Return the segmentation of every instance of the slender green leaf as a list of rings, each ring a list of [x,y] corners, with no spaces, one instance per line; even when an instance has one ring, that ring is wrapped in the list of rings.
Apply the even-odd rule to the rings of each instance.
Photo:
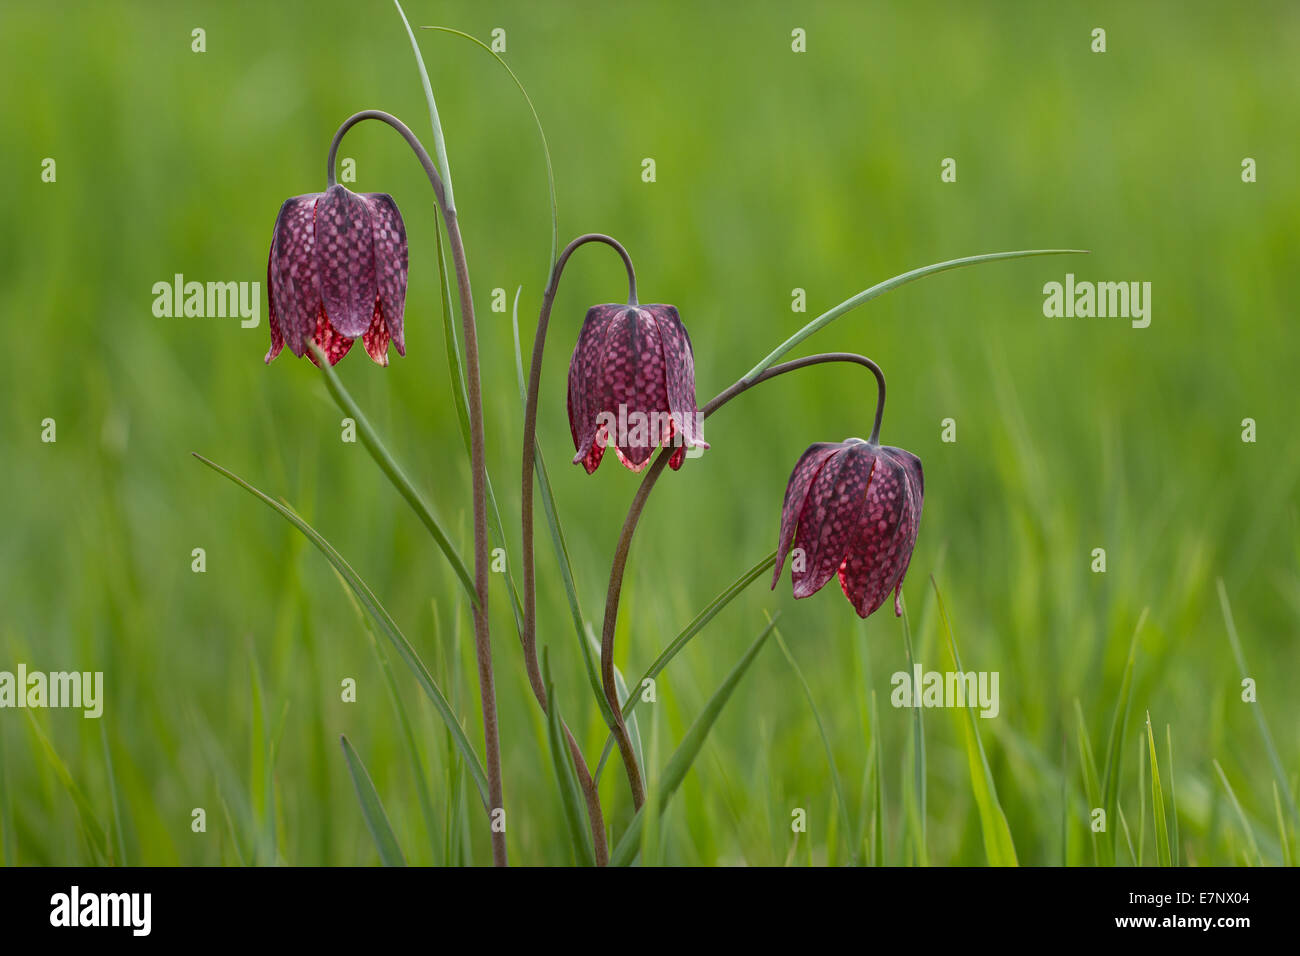
[[[441,228],[435,228],[437,260],[439,271],[439,285],[445,350],[454,402],[465,451],[468,456],[471,449],[471,437],[468,410],[467,387],[460,355],[460,349],[452,306],[452,295],[446,262]]]
[[[1100,850],[1096,832],[1092,828],[1091,815],[1096,809],[1104,809],[1102,792],[1090,739],[1079,700],[1075,697],[1074,704],[1078,729],[1078,743],[1081,770],[1089,812],[1089,829],[1093,850],[1095,864],[1102,865],[1104,859],[1107,864],[1113,862],[1113,853],[1110,840],[1106,839],[1100,840]],[[1108,831],[1112,821],[1107,817],[1106,826]]]
[[[354,420],[363,445],[390,481],[415,512],[446,557],[473,602],[477,604],[477,595],[472,574],[453,546],[449,537],[421,495],[385,446],[358,405],[343,385],[337,373],[314,343],[309,343],[309,347],[315,352],[329,391],[342,411]]]
[[[97,861],[111,860],[105,827],[98,818],[94,806],[84,793],[31,712],[27,711],[30,727],[40,744],[47,761],[62,785],[73,801],[77,814],[80,830]]]
[[[1138,756],[1139,758],[1137,784],[1139,811],[1139,824],[1137,845],[1137,866],[1142,866],[1144,859],[1146,812],[1146,803],[1142,799],[1141,791],[1146,775],[1146,748],[1139,739]]]
[[[1263,859],[1261,854],[1252,829],[1234,791],[1217,759],[1213,759],[1212,764],[1223,786],[1227,793],[1250,849],[1250,854],[1259,865],[1263,865]]]
[[[1107,826],[1115,816],[1118,805],[1118,792],[1123,760],[1121,746],[1130,709],[1133,675],[1139,636],[1147,617],[1148,609],[1144,607],[1134,630],[1108,739],[1106,764],[1103,782]],[[1113,829],[1111,843],[1113,848],[1119,836]]]
[[[1060,766],[1060,807],[1061,867],[1069,866],[1069,848],[1068,835],[1069,831],[1068,756],[1068,749],[1066,737],[1062,735]]]
[[[641,766],[645,766],[645,758],[638,720],[633,716],[627,716],[625,721],[636,759]],[[614,665],[614,674],[615,692],[624,710],[634,697],[639,698],[641,694],[630,694],[621,669]],[[585,629],[588,647],[597,655],[601,650],[601,642],[596,636],[592,627],[589,623]],[[604,764],[597,766],[595,778],[598,782]]]
[[[1279,841],[1281,846],[1283,865],[1287,867],[1293,866],[1293,861],[1289,837],[1283,812],[1281,800],[1277,783],[1273,781],[1273,792],[1276,816],[1279,832]]]
[[[656,678],[673,658],[726,606],[774,565],[776,555],[775,550],[756,565],[745,572],[736,580],[710,601],[661,653],[637,682],[638,687],[644,686],[644,681]],[[614,741],[611,733],[606,740],[596,772],[597,780],[612,750]],[[629,719],[640,700],[640,694],[629,696],[623,706],[624,717]]]
[[[538,113],[526,89],[518,77],[502,57],[476,37],[452,28],[441,26],[425,26],[421,28],[452,34],[470,41],[494,57],[510,76],[522,95],[532,115],[541,140],[546,166],[550,203],[552,227],[552,239],[550,263],[555,263],[558,247],[558,210],[552,160],[545,132]]]
[[[912,712],[913,750],[913,784],[914,798],[909,809],[909,815],[913,828],[918,857],[917,862],[923,866],[929,866],[926,827],[927,798],[926,779],[926,755],[922,707],[913,707]],[[909,615],[904,599],[902,603],[906,658],[909,672],[915,667]]]
[[[398,0],[393,0],[404,25],[414,52],[429,112],[435,148],[435,153],[444,190],[446,206],[450,212],[455,212],[452,183],[444,136],[426,67],[415,35]]]
[[[1116,810],[1123,834],[1130,854],[1130,858],[1134,866],[1140,866],[1139,859],[1126,818],[1121,807],[1117,805]]]
[[[366,611],[397,650],[399,655],[413,673],[446,726],[456,748],[462,754],[485,807],[488,801],[487,779],[482,763],[467,738],[453,710],[415,650],[368,586],[334,548],[314,528],[287,506],[271,498],[232,472],[195,452],[196,459],[224,476],[268,505],[308,538],[343,577]]]
[[[1158,865],[1167,867],[1172,865],[1169,831],[1167,827],[1163,792],[1160,779],[1154,736],[1148,711],[1146,723],[1150,763],[1150,781],[1153,810],[1153,817]]]
[[[550,675],[548,655],[543,651],[543,662],[546,696],[550,704],[547,716],[548,726],[548,738],[554,768],[572,848],[578,865],[594,866],[596,861],[592,839],[585,815],[585,801],[582,794],[575,765],[563,729],[558,701]]]
[[[885,831],[886,812],[885,801],[885,789],[883,781],[883,738],[880,732],[881,725],[878,710],[876,692],[872,689],[870,706],[872,727],[872,741],[869,762],[874,758],[873,775],[873,862],[876,867],[883,867],[885,863],[886,836]]]
[[[744,380],[751,380],[773,365],[797,345],[838,318],[860,305],[900,286],[920,278],[969,265],[998,260],[1062,254],[1086,254],[1089,250],[1069,249],[1041,249],[993,253],[960,258],[926,266],[903,273],[875,285],[848,299],[814,319],[780,345],[745,375]]]
[[[775,627],[776,617],[768,623],[700,713],[673,754],[658,780],[657,799],[657,812],[662,813],[684,778],[701,749],[720,713],[764,643]],[[611,866],[626,866],[633,862],[640,845],[640,835],[645,815],[643,806],[622,836],[611,855]]]
[[[1300,811],[1290,787],[1287,776],[1275,746],[1260,703],[1256,702],[1250,707],[1266,749],[1277,783],[1294,820],[1300,821]],[[1251,678],[1244,656],[1223,579],[1219,578],[1216,582],[1225,624],[1236,662],[1243,681]]]
[[[996,787],[982,743],[973,702],[967,702],[962,709],[965,714],[965,744],[971,782],[981,821],[981,827],[988,864],[995,866],[1017,866],[1018,861],[1010,829],[998,797]],[[936,596],[939,613],[944,626],[954,667],[959,672],[963,670],[951,624],[938,586],[932,576],[931,581]]]
[[[1169,782],[1170,798],[1169,803],[1172,826],[1172,839],[1171,848],[1172,866],[1180,866],[1180,843],[1174,769],[1171,729],[1170,725],[1166,723],[1166,737],[1169,773]]]
[[[406,862],[398,844],[381,801],[367,770],[345,735],[341,735],[340,740],[347,763],[347,767],[354,786],[366,825],[374,840],[384,866],[405,866]]]
[[[16,836],[13,820],[12,793],[4,733],[0,731],[0,850],[0,864],[10,868],[16,864]]]
[[[845,831],[845,835],[850,844],[850,859],[854,866],[858,864],[858,848],[850,818],[848,803],[825,723],[817,706],[811,688],[797,662],[783,640],[779,631],[774,628],[773,635],[777,645],[786,659],[803,691],[818,729],[826,755],[834,789]]]
[[[373,622],[365,613],[343,577],[336,569],[332,569],[354,611],[369,637],[371,648],[380,666],[390,701],[398,721],[416,784],[418,798],[431,841],[438,832],[437,821],[423,759],[417,742],[415,730],[402,698],[388,657],[378,639]]]
[[[102,720],[100,724],[102,749],[104,754],[107,779],[109,790],[114,829],[114,836],[116,847],[115,859],[118,866],[127,866],[128,864],[120,804],[120,798],[105,724]]]

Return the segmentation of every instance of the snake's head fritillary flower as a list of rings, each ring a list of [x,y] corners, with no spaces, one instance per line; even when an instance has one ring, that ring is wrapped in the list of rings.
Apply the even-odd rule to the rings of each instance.
[[[920,460],[908,451],[849,438],[842,443],[820,443],[809,446],[796,465],[788,483],[783,506],[777,557],[772,587],[778,583],[787,553],[793,543],[792,577],[794,598],[812,596],[838,571],[842,590],[862,619],[873,613],[894,591],[896,616],[902,613],[899,595],[916,540],[923,501],[923,474]]]
[[[669,463],[674,470],[679,469],[689,449],[706,449],[696,403],[693,352],[690,339],[674,305],[597,305],[588,311],[570,362],[568,385],[568,412],[576,453],[573,462],[582,464],[589,474],[597,470],[606,446],[612,444],[620,461],[635,473],[644,469],[657,447],[674,447]]]
[[[356,194],[337,184],[325,192],[294,197],[283,203],[274,228],[268,263],[270,349],[264,360],[269,364],[287,343],[294,356],[316,358],[307,345],[313,341],[334,365],[347,353],[356,339],[361,338],[368,354],[378,364],[387,366],[389,341],[404,356],[403,313],[407,281],[408,255],[404,224],[393,198],[386,194]]]

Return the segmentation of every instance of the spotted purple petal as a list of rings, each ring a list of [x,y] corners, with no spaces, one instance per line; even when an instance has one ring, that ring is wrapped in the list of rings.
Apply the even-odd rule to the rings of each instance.
[[[844,445],[834,461],[824,466],[813,480],[795,536],[795,547],[804,551],[804,568],[792,567],[793,594],[797,598],[809,596],[821,588],[837,571],[847,555],[855,535],[863,497],[870,483],[877,456],[874,448],[864,442],[851,442]]]
[[[272,283],[270,257],[268,256],[267,282],[266,287],[268,299],[268,321],[271,337],[271,347],[263,360],[268,364],[276,358],[284,346],[284,338],[275,306],[275,298],[272,292],[273,287]]]
[[[875,469],[856,523],[857,532],[839,574],[842,589],[861,617],[865,618],[882,604],[891,591],[899,588],[915,542],[918,528],[919,509],[913,506],[912,479],[896,449],[881,448]]]
[[[394,200],[389,194],[369,193],[361,196],[368,207],[371,221],[378,292],[378,302],[382,305],[383,319],[390,337],[399,355],[405,355],[403,323],[408,267],[408,251],[406,234],[402,218]],[[386,356],[382,364],[387,364]]]
[[[675,307],[670,305],[651,305],[642,307],[655,318],[664,356],[666,375],[666,394],[668,405],[681,446],[670,459],[670,466],[677,470],[684,458],[686,446],[709,448],[700,433],[700,424],[696,402],[693,351],[689,337]]]
[[[803,510],[810,486],[822,468],[840,452],[843,446],[837,443],[815,443],[806,450],[797,462],[788,482],[783,504],[777,556],[772,582],[773,590],[779,581],[786,557],[795,535],[795,530]]]
[[[339,184],[328,190],[316,205],[315,255],[320,278],[321,297],[329,323],[343,335],[355,339],[369,328],[377,295],[374,238],[367,202]]]
[[[613,317],[627,306],[599,305],[588,310],[570,361],[568,381],[568,413],[576,454],[573,461],[584,465],[588,473],[594,472],[603,454],[603,443],[597,443],[597,411],[595,407],[600,386],[600,363],[609,324]]]
[[[634,307],[629,307],[612,318],[605,339],[605,348],[601,361],[601,399],[597,414],[611,415],[618,425],[611,442],[623,463],[632,470],[639,471],[647,464],[655,448],[665,443],[671,436],[671,416],[668,410],[664,356],[655,319],[648,311]]]
[[[341,334],[331,323],[323,307],[318,312],[313,340],[316,344],[325,354],[330,365],[336,365],[350,350],[355,339]],[[319,364],[314,353],[308,350],[307,355],[314,364]]]
[[[273,232],[269,264],[270,295],[283,337],[293,355],[300,357],[305,353],[307,339],[313,334],[321,304],[321,293],[316,269],[314,211],[321,194],[311,194],[291,198],[282,205]],[[274,332],[271,359],[279,352],[274,346]]]
[[[382,305],[376,301],[371,325],[362,337],[364,348],[371,359],[381,366],[387,366],[389,363],[387,351],[391,336]]]

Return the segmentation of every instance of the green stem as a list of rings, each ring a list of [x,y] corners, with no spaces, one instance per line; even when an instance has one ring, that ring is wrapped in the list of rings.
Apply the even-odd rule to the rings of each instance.
[[[423,166],[436,195],[446,229],[459,292],[465,354],[466,384],[470,425],[475,553],[474,585],[477,601],[472,606],[484,730],[490,806],[491,840],[495,865],[504,866],[507,862],[504,824],[504,815],[498,720],[492,663],[488,607],[489,589],[489,552],[486,493],[485,443],[476,324],[466,255],[456,213],[431,158],[413,132],[397,118],[383,111],[367,110],[353,115],[340,126],[330,146],[328,180],[333,186],[337,152],[343,137],[351,127],[366,119],[375,119],[385,123],[402,135]]]
[[[960,258],[918,268],[886,280],[861,292],[814,319],[780,345],[745,375],[744,380],[753,379],[811,335],[858,306],[893,289],[920,278],[969,265],[990,261],[1046,255],[1085,253],[1089,250],[1069,249],[1043,249],[1000,252]]]
[[[642,512],[651,492],[675,449],[665,448],[658,455],[638,487],[622,527],[611,567],[602,631],[601,654],[602,674],[605,690],[616,719],[611,728],[627,772],[635,806],[639,810],[644,800],[644,786],[624,717],[617,698],[614,680],[614,648],[615,630],[623,580],[632,540]],[[885,394],[885,380],[879,366],[869,358],[851,353],[827,353],[794,360],[739,380],[705,405],[701,412],[704,419],[740,394],[760,383],[798,369],[830,362],[846,362],[863,365],[876,376],[879,397],[873,439],[877,438]]]

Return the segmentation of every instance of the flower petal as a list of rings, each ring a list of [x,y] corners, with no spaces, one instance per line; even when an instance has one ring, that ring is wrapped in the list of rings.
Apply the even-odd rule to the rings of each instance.
[[[378,301],[382,304],[384,320],[390,337],[400,355],[405,356],[403,321],[408,272],[408,250],[406,233],[401,215],[393,198],[389,194],[368,193],[361,196],[369,208],[373,237],[375,269],[377,281]]]
[[[375,304],[372,321],[368,330],[362,336],[363,345],[370,358],[378,364],[386,367],[389,363],[387,351],[390,339],[390,333],[381,304],[378,300]]]
[[[316,258],[320,279],[321,298],[330,323],[341,333],[350,338],[360,337],[369,327],[377,294],[373,232],[367,202],[340,185],[335,185],[328,190],[316,205]]]
[[[609,305],[597,305],[588,310],[570,361],[567,402],[569,418],[576,454],[573,460],[575,464],[583,463],[589,474],[595,470],[603,453],[603,447],[597,452],[593,445],[597,433],[596,406],[598,402],[600,383],[600,363],[609,322],[625,306]]]
[[[271,272],[270,255],[268,261],[266,290],[268,299],[268,322],[271,338],[271,347],[264,358],[264,362],[268,364],[276,358],[283,348],[284,338],[276,311]]]
[[[321,194],[309,194],[288,199],[281,207],[273,232],[269,266],[270,296],[275,305],[282,333],[292,353],[300,358],[304,353],[306,342],[315,329],[321,302],[320,283],[316,268],[314,218],[314,209]]]
[[[331,366],[336,365],[349,351],[354,341],[351,337],[342,335],[331,323],[323,307],[318,312],[313,340],[325,354]],[[318,365],[315,353],[310,351],[306,353],[313,363]]]
[[[605,348],[600,363],[600,402],[595,411],[613,414],[618,422],[617,434],[611,438],[621,461],[634,471],[639,471],[649,460],[655,449],[671,437],[671,416],[667,403],[665,365],[656,322],[650,313],[636,307],[627,307],[612,318],[605,339]]]
[[[826,464],[813,480],[795,535],[795,547],[804,550],[805,569],[792,568],[793,593],[796,598],[807,597],[819,590],[841,567],[857,533],[859,519],[864,509],[864,495],[870,487],[879,449],[859,441],[845,444],[833,462]]]
[[[701,423],[696,402],[695,373],[692,348],[688,333],[681,321],[676,308],[671,305],[651,305],[642,307],[653,316],[657,324],[665,364],[666,394],[669,409],[672,414],[676,433],[681,444],[709,449],[708,443],[703,440]],[[674,453],[673,459],[680,468],[680,456]]]
[[[881,605],[892,590],[896,591],[896,613],[902,614],[897,597],[917,537],[921,501],[913,474],[920,472],[920,461],[909,453],[889,447],[879,449],[879,456],[857,524],[857,534],[839,572],[842,589],[861,617],[865,618]]]
[[[794,539],[796,527],[803,510],[810,486],[825,464],[844,448],[841,443],[815,443],[805,450],[796,464],[789,479],[783,503],[776,563],[772,583],[773,590],[779,581],[787,553]]]

